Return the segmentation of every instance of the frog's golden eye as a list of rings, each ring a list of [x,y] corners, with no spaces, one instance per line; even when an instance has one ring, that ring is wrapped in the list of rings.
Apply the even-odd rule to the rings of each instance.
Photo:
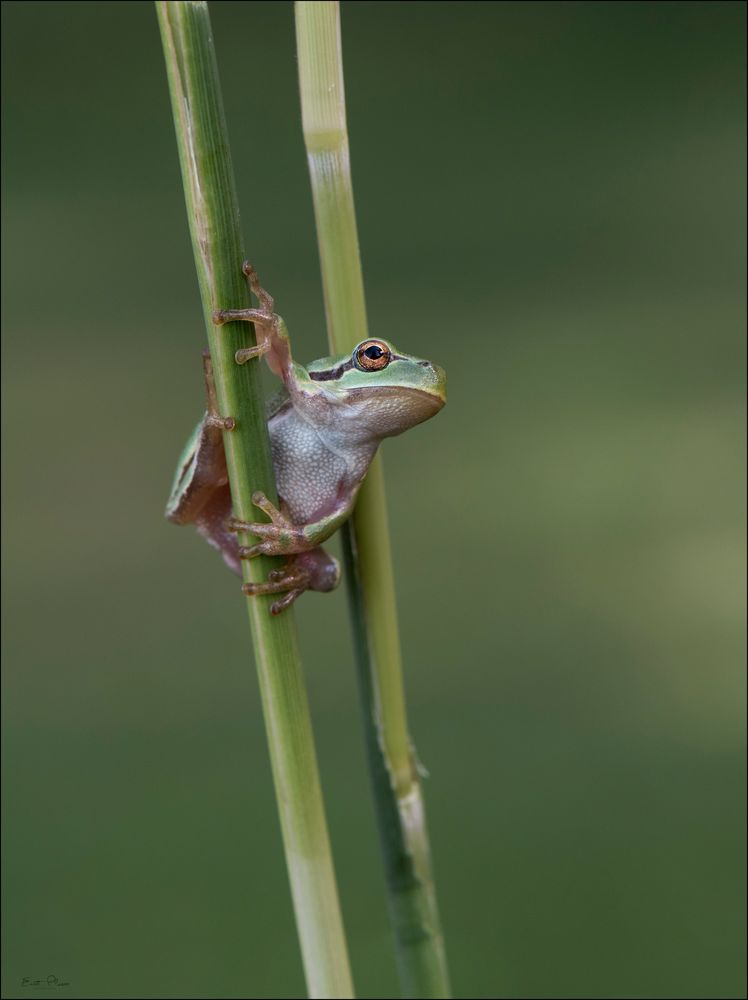
[[[353,353],[353,359],[356,366],[363,371],[376,371],[384,369],[392,359],[391,351],[386,343],[376,340],[367,340],[359,344]]]

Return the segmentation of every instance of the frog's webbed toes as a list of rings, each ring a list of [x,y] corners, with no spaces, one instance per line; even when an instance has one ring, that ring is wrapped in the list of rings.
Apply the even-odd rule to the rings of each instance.
[[[275,594],[284,594],[270,605],[270,614],[278,615],[289,606],[310,587],[311,583],[308,571],[301,565],[296,565],[292,559],[286,566],[272,571],[264,582],[246,583],[242,586],[243,593],[248,596]]]
[[[336,588],[340,578],[340,570],[337,561],[318,546],[317,548],[290,557],[285,565],[271,571],[265,581],[245,583],[242,587],[243,593],[248,596],[275,594],[284,594],[270,606],[271,615],[278,615],[307,590],[326,592]]]
[[[298,589],[300,593],[309,588],[309,575],[300,569],[289,565],[281,569],[271,572],[265,581],[244,583],[241,588],[245,595],[251,596],[281,593],[292,590]]]

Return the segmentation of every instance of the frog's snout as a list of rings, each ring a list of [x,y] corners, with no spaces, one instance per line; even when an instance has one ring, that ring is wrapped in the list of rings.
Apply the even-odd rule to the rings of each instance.
[[[433,384],[429,387],[429,391],[440,400],[440,404],[439,408],[446,403],[446,373],[444,369],[428,360],[427,362],[422,362],[422,366],[429,369],[433,379]]]

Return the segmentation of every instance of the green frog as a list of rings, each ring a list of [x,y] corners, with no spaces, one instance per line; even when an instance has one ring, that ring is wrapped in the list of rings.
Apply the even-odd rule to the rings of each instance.
[[[268,522],[242,522],[233,516],[222,433],[233,428],[234,419],[219,416],[209,356],[204,357],[208,409],[181,454],[165,517],[178,524],[192,524],[218,550],[230,568],[241,576],[241,561],[261,554],[286,557],[285,565],[271,572],[264,582],[242,584],[245,595],[281,594],[270,608],[272,614],[279,614],[307,590],[332,591],[341,579],[338,562],[320,546],[351,516],[360,486],[381,441],[433,417],[446,402],[446,373],[432,362],[401,353],[388,341],[372,338],[359,343],[350,355],[322,358],[304,367],[292,359],[287,329],[249,262],[242,267],[260,304],[260,309],[222,310],[213,315],[216,325],[239,320],[254,322],[258,345],[235,353],[238,364],[263,355],[271,370],[283,380],[283,389],[269,401],[267,416],[273,464],[280,502],[279,510],[262,492],[254,492],[251,502],[268,517]],[[236,534],[249,532],[260,540],[250,546],[240,546]]]

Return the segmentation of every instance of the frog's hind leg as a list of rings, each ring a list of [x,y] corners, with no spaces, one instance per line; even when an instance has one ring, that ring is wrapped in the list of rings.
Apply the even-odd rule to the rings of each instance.
[[[201,513],[205,507],[217,502],[216,493],[227,486],[228,478],[223,440],[223,431],[232,431],[236,424],[234,417],[222,417],[218,411],[210,354],[205,350],[203,357],[207,410],[182,452],[166,510],[166,516],[170,521],[180,524],[199,524]]]
[[[320,546],[309,551],[290,556],[284,566],[270,572],[266,581],[255,583],[245,583],[241,589],[248,596],[279,593],[284,595],[272,604],[270,610],[272,615],[278,615],[307,590],[325,592],[333,590],[338,584],[340,579],[340,569],[336,559],[330,556]]]

